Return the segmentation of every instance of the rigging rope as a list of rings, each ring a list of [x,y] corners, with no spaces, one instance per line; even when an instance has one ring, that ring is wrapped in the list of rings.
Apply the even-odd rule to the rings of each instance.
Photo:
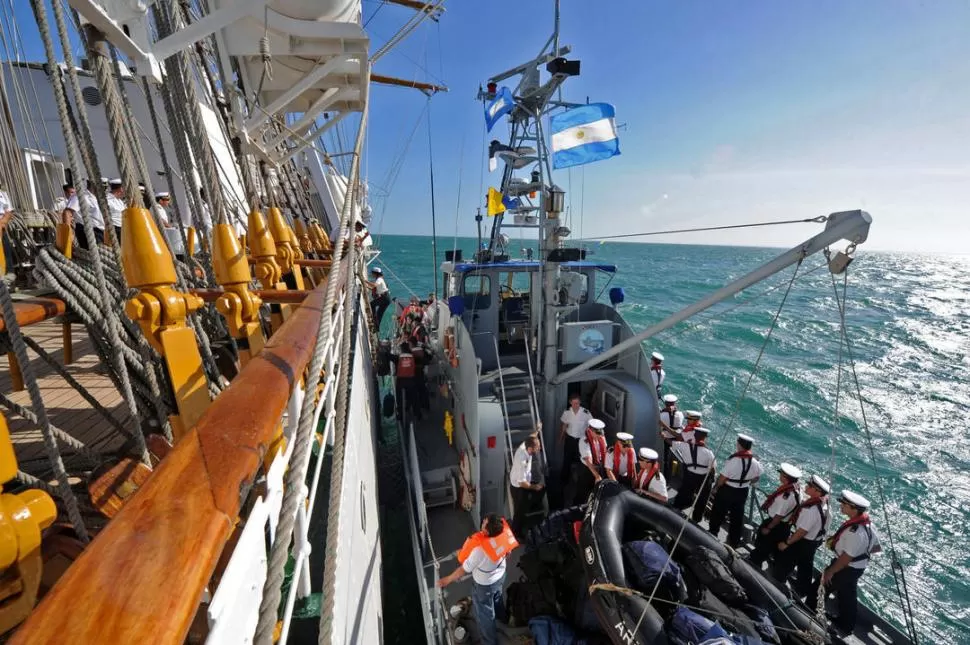
[[[891,557],[890,567],[900,601],[903,605],[903,616],[908,635],[915,645],[918,637],[910,598],[903,567],[899,559],[892,532],[888,506],[882,479],[879,470],[875,451],[865,409],[861,388],[856,370],[853,352],[847,329],[845,300],[847,296],[848,268],[846,268],[843,277],[843,295],[840,301],[834,273],[830,273],[832,284],[839,310],[841,334],[840,343],[844,339],[846,352],[848,357],[853,382],[862,417],[866,443],[875,477],[885,522]]]
[[[429,154],[430,190],[431,219],[432,229],[432,271],[434,278],[434,291],[437,299],[438,290],[437,242],[436,227],[435,196],[434,181],[434,173],[431,112],[430,105],[431,99],[430,94],[427,99],[429,106],[427,113],[427,123]]]
[[[820,216],[811,218],[752,223],[745,224],[690,228],[684,229],[676,229],[657,231],[601,236],[596,236],[590,239],[601,240],[672,234],[750,228],[790,224],[801,223],[824,223],[828,220],[828,216]]]
[[[28,356],[14,308],[12,298],[6,283],[0,280],[0,306],[12,348],[20,365],[21,371],[42,436],[47,456],[58,482],[58,493],[65,505],[68,516],[81,541],[86,544],[90,539],[76,498],[70,484],[69,477],[64,465],[57,442],[55,432],[52,426]]]

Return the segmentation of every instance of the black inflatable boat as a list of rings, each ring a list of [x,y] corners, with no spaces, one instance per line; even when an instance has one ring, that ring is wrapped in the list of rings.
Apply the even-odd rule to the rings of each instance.
[[[778,628],[782,643],[796,645],[809,645],[819,638],[828,643],[825,631],[803,610],[792,604],[789,598],[766,577],[749,564],[738,558],[706,530],[688,521],[678,512],[652,500],[640,496],[612,481],[604,480],[598,484],[591,495],[581,530],[579,544],[589,584],[610,583],[622,587],[632,587],[625,572],[622,548],[625,541],[640,539],[648,532],[661,534],[670,543],[683,530],[672,559],[676,561],[705,547],[717,555],[747,594],[749,602],[767,611]],[[666,635],[664,618],[654,605],[649,605],[644,598],[613,591],[597,590],[591,594],[591,602],[604,631],[616,645],[661,645],[669,642]]]

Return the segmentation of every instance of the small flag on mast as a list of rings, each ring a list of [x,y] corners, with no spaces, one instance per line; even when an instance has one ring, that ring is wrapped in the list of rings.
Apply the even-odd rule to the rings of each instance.
[[[487,214],[489,217],[493,217],[504,212],[506,209],[504,202],[503,193],[495,188],[489,187],[487,198]]]
[[[620,154],[614,117],[615,113],[613,106],[606,103],[595,103],[568,110],[551,118],[551,141],[553,168],[558,169],[590,163],[612,157]]]
[[[512,111],[515,106],[514,99],[512,94],[508,87],[502,86],[498,92],[495,98],[485,106],[485,118],[488,131],[505,115]]]

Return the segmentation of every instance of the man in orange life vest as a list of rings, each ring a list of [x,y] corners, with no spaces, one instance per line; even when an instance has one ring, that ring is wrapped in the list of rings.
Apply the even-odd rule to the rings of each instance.
[[[667,492],[666,481],[660,469],[658,452],[649,448],[641,447],[638,452],[639,470],[634,485],[634,492],[663,503],[667,502]]]
[[[848,518],[826,542],[836,555],[820,576],[816,576],[806,602],[810,608],[816,607],[820,585],[827,587],[826,593],[835,593],[838,615],[833,618],[832,627],[841,634],[851,634],[855,627],[857,611],[857,591],[858,581],[868,565],[871,556],[882,551],[878,537],[871,525],[868,511],[870,504],[866,498],[852,491],[844,491],[840,497],[840,510]]]
[[[608,451],[605,436],[605,423],[598,419],[589,419],[585,434],[578,444],[578,451],[579,463],[572,466],[572,476],[569,487],[564,495],[564,501],[565,505],[584,503],[595,483],[601,480],[605,474],[604,465],[606,461]]]
[[[505,620],[505,609],[503,601],[503,591],[507,556],[519,545],[505,519],[496,514],[488,514],[482,522],[481,529],[467,539],[458,554],[460,566],[447,576],[438,581],[438,586],[443,588],[459,579],[468,573],[472,574],[474,585],[472,597],[474,615],[480,632],[483,645],[496,645],[497,641],[495,619]]]
[[[740,544],[745,507],[750,488],[756,484],[762,473],[762,467],[751,451],[753,444],[753,438],[745,434],[737,434],[737,451],[726,461],[713,491],[714,499],[710,515],[709,531],[716,537],[724,520],[728,519],[728,537],[727,544],[735,548]]]
[[[780,485],[768,496],[761,506],[761,510],[765,513],[765,519],[761,524],[755,540],[755,546],[749,557],[751,562],[760,570],[764,562],[775,554],[778,542],[790,532],[790,521],[801,501],[798,486],[802,473],[797,467],[787,463],[782,463],[779,469]]]
[[[795,595],[801,599],[811,592],[811,583],[814,570],[814,555],[823,541],[828,525],[829,516],[828,503],[829,484],[817,475],[812,475],[805,488],[806,499],[799,504],[791,521],[795,531],[777,544],[778,553],[772,571],[773,578],[780,581],[787,581],[792,571],[796,569]]]
[[[621,432],[616,435],[617,441],[607,457],[605,465],[608,478],[632,488],[637,473],[636,464],[636,452],[633,446],[634,435]]]

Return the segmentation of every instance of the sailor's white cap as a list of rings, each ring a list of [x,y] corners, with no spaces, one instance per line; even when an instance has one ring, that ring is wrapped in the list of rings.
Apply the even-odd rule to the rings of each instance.
[[[779,467],[779,471],[787,476],[792,479],[797,480],[802,477],[802,471],[798,467],[784,461]]]
[[[857,493],[845,489],[840,496],[840,501],[847,503],[859,509],[864,510],[868,509],[870,505],[869,500]]]
[[[605,423],[601,420],[593,418],[588,422],[588,426],[600,434],[605,428]]]
[[[651,355],[652,358],[657,361],[662,362],[664,361],[664,357],[661,353],[657,352],[653,352]]]
[[[170,193],[169,193],[165,191],[163,191],[155,193],[155,199],[161,200],[162,199],[166,199],[170,198]]]
[[[678,397],[676,395],[672,394],[666,394],[668,395],[664,395],[663,399],[664,403],[668,404],[672,404],[677,402],[678,401]]]
[[[754,441],[753,437],[749,435],[740,432],[737,436],[737,440],[740,442],[749,444],[753,445]]]
[[[655,450],[645,447],[639,448],[639,458],[650,461],[654,461],[658,460],[659,455]]]
[[[121,179],[119,178],[113,178],[108,181],[109,186],[116,186],[120,187],[123,183]]]
[[[109,182],[108,178],[104,177],[101,177],[100,180],[102,185],[107,185]]]
[[[699,411],[693,410],[689,410],[685,412],[685,416],[689,419],[701,419],[703,414]]]
[[[371,268],[371,272],[375,274],[382,274],[383,272],[381,268],[376,266]]]
[[[693,431],[695,435],[699,434],[707,436],[710,432],[709,428],[698,426],[693,429]]]
[[[813,474],[808,481],[809,485],[810,485],[821,491],[825,494],[829,493],[831,489],[830,485],[823,479],[819,476]]]
[[[621,442],[632,442],[634,438],[632,434],[621,432],[616,434],[616,439]]]

